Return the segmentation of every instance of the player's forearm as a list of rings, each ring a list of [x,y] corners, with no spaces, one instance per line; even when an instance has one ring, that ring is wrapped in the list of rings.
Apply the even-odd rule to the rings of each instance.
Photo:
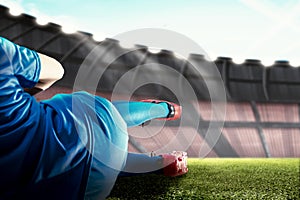
[[[59,62],[52,58],[43,54],[39,53],[38,53],[41,63],[41,70],[38,83],[35,86],[35,88],[38,88],[42,90],[46,90],[48,88],[57,81],[61,79],[62,78],[64,74],[64,70],[62,66]]]
[[[43,54],[36,52],[25,47],[20,46],[0,36],[0,53],[4,56],[3,59],[7,59],[7,63],[10,63],[10,68],[3,72],[8,73],[8,70],[12,70],[8,74],[13,74],[18,80],[19,85],[24,88],[30,88],[25,91],[34,90],[33,87],[43,90],[47,89],[54,83],[58,80],[61,79],[64,73],[64,70],[62,66],[59,62],[52,58]]]
[[[59,62],[52,58],[43,54],[39,53],[38,54],[40,60],[41,66],[41,68],[38,83],[32,88],[25,88],[24,90],[28,93],[32,95],[34,95],[44,90],[45,90],[53,85],[54,83],[62,78],[64,74],[64,70],[62,66]]]

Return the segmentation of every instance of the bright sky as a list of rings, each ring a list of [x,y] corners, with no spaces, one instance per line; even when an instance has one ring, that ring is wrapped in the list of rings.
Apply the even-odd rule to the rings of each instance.
[[[248,58],[261,59],[265,65],[271,64],[275,60],[283,59],[290,60],[293,65],[300,66],[300,1],[296,0],[180,0],[78,0],[0,0],[0,4],[4,5],[11,8],[12,12],[21,12],[33,15],[40,21],[50,21],[61,25],[66,28],[71,28],[91,33],[100,38],[108,37],[112,37],[123,32],[129,31],[141,28],[163,28],[178,32],[188,37],[198,43],[208,54],[213,59],[218,56],[226,56],[233,57],[234,61],[239,63]]]

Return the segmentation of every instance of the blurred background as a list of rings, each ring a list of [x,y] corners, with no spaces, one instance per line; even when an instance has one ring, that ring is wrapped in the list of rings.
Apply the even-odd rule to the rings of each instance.
[[[205,2],[191,1],[187,3],[183,1],[153,1],[149,2],[139,1],[87,1],[84,5],[78,1],[54,1],[48,0],[41,3],[33,1],[2,1],[0,3],[0,35],[14,42],[53,57],[60,61],[65,68],[65,76],[50,89],[37,95],[37,101],[50,98],[57,93],[69,93],[75,90],[84,89],[110,99],[132,99],[157,98],[182,103],[184,111],[184,120],[172,122],[153,122],[149,126],[130,129],[129,151],[144,153],[175,150],[187,150],[189,157],[300,157],[300,105],[300,74],[298,50],[300,43],[296,40],[300,30],[297,25],[300,2],[296,1],[214,1]],[[163,46],[154,48],[138,41],[130,46],[125,41],[114,39],[114,35],[130,30],[149,27],[162,28],[178,32],[190,38],[201,46],[206,52],[191,52],[185,57],[181,57],[172,49],[167,49]],[[79,88],[74,87],[79,70],[83,65],[87,65],[86,81],[100,71],[99,84],[92,88],[88,81]],[[131,85],[141,79],[151,82],[178,80],[174,86],[179,91],[178,95],[162,84],[150,83],[136,89]],[[186,81],[191,85],[196,98],[180,100],[186,94],[181,82]],[[129,82],[123,82],[123,90],[114,91],[117,83],[128,71],[133,72]],[[211,89],[222,92],[224,89],[224,98],[213,99]],[[163,68],[162,63],[179,73],[170,73]],[[137,66],[152,64],[151,67],[133,71]],[[214,107],[221,102],[225,107]],[[214,117],[217,112],[221,113],[222,117]],[[179,44],[184,48],[189,48],[183,44]]]

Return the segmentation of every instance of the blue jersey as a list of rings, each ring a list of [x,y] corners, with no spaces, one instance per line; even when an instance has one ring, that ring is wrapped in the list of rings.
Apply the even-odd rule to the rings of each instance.
[[[83,199],[86,192],[87,186],[91,188],[97,188],[97,195],[102,192],[102,197],[108,194],[118,173],[125,163],[128,137],[125,123],[110,102],[100,97],[96,97],[85,92],[79,92],[71,94],[57,95],[47,101],[37,102],[35,98],[24,92],[23,88],[31,88],[38,82],[41,65],[39,57],[36,52],[17,45],[3,38],[0,38],[0,170],[0,199],[5,198],[23,199],[27,198],[36,199]],[[96,176],[93,171],[97,172]]]

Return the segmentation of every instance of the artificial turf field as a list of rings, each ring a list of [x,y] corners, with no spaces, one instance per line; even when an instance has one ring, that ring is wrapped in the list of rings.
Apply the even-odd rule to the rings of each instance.
[[[225,159],[214,159],[210,158],[200,159],[190,158],[188,161],[189,172],[185,175],[173,178],[156,175],[149,175],[129,177],[123,177],[118,179],[112,192],[108,199],[110,200],[123,199],[201,199],[300,199],[299,192],[300,182],[299,171],[300,159]]]

